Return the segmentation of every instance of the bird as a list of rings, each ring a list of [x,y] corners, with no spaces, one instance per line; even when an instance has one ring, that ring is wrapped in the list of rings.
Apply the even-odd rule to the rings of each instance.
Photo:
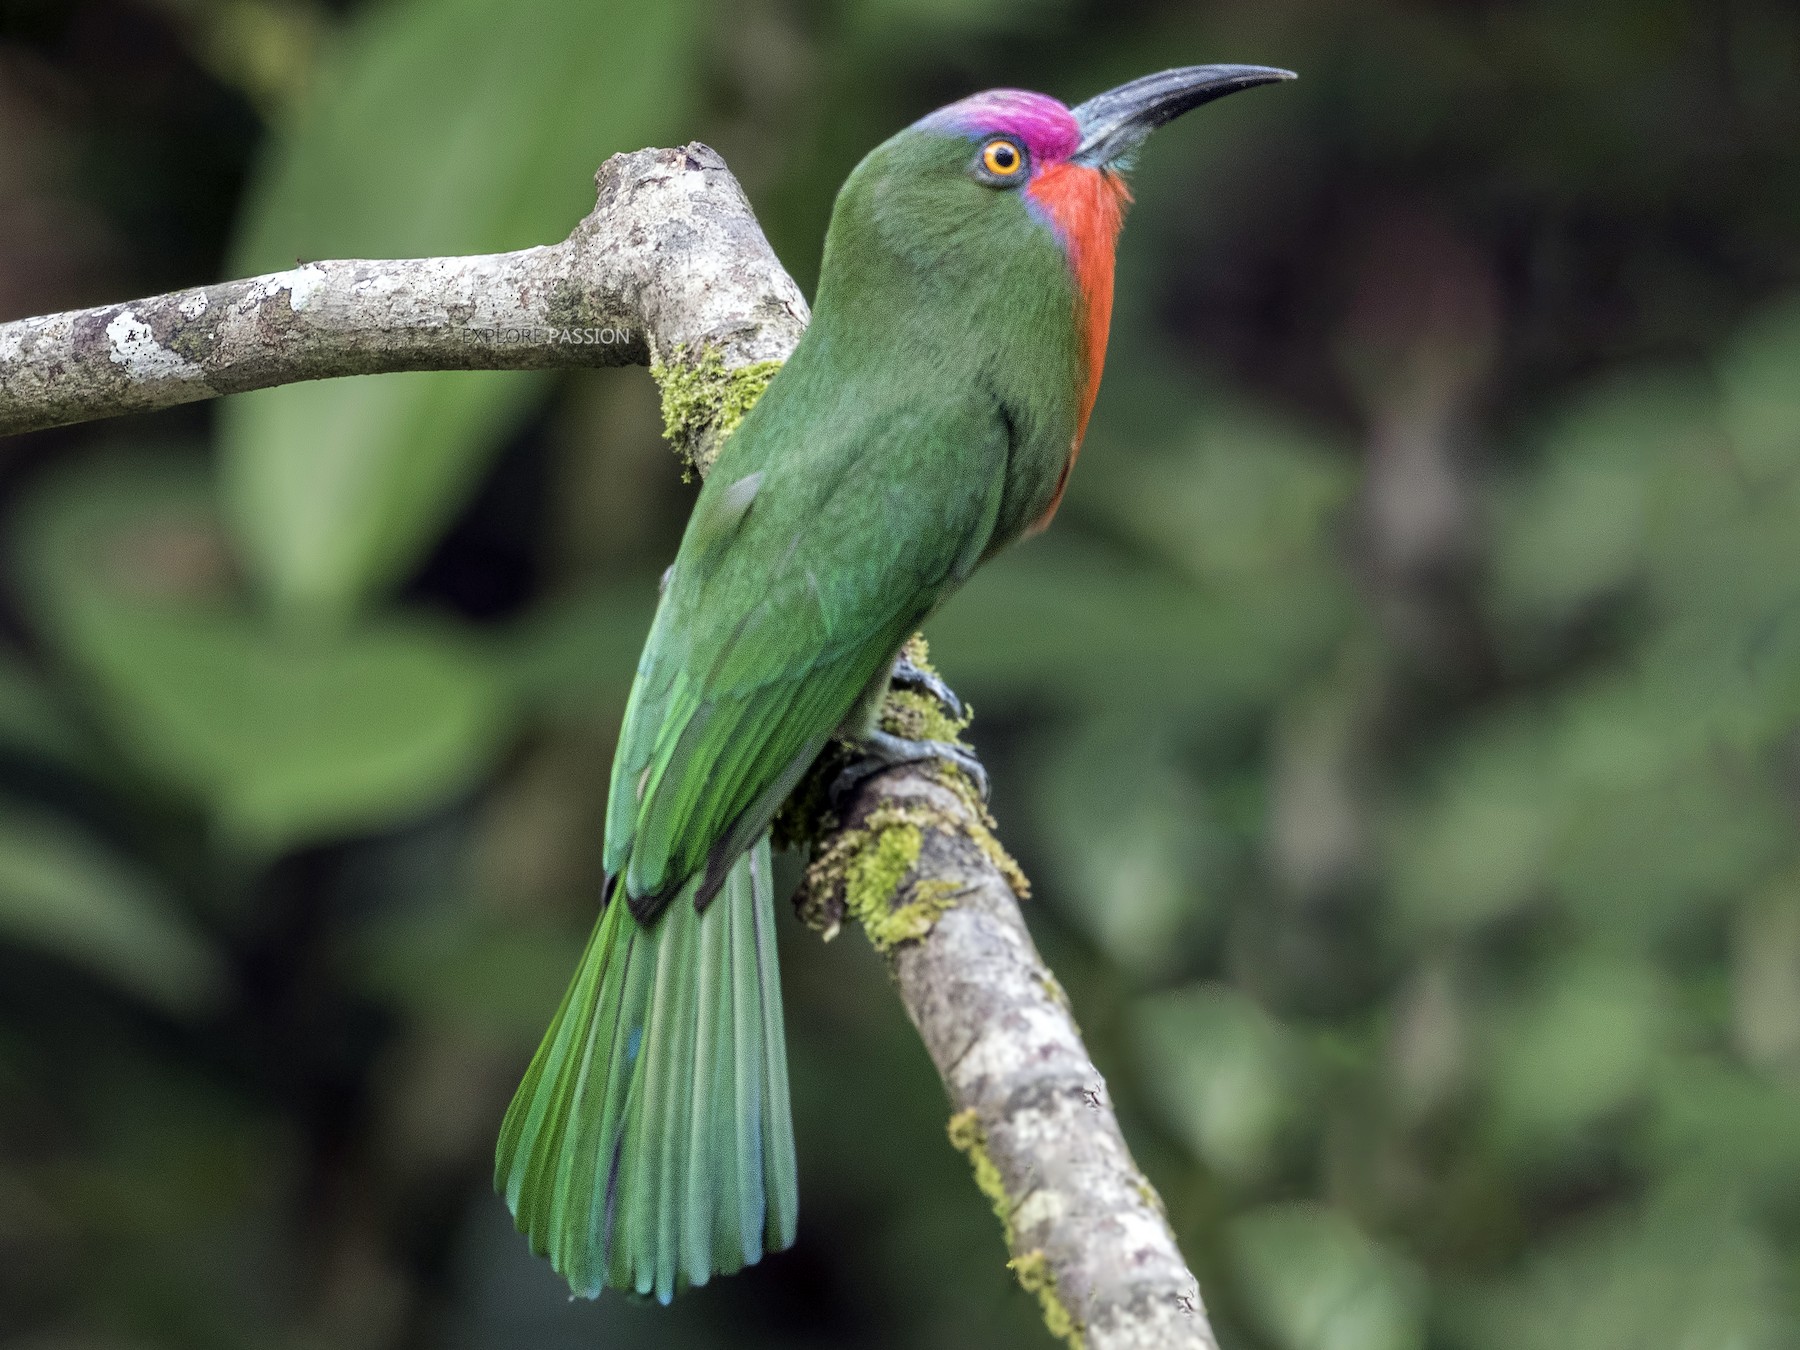
[[[946,758],[987,786],[977,763],[955,744],[902,739],[877,725],[888,684],[932,681],[900,656],[903,643],[987,558],[1049,524],[1063,498],[1099,390],[1111,316],[1115,249],[1129,198],[1125,172],[1152,131],[1195,107],[1293,74],[1263,66],[1200,64],[1143,76],[1070,108],[1051,96],[1012,88],[980,92],[928,114],[870,151],[845,180],[831,211],[810,327],[723,447],[695,502],[636,670],[612,767],[604,829],[602,907],[572,980],[502,1122],[494,1179],[520,1230],[580,1297],[613,1288],[661,1302],[795,1242],[797,1173],[776,955],[770,834],[773,817],[834,737],[853,747],[852,778],[904,763]]]

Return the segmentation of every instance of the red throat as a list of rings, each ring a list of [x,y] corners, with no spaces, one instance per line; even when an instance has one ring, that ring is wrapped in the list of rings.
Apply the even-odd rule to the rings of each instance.
[[[1064,162],[1043,169],[1028,190],[1033,201],[1049,216],[1065,243],[1076,284],[1078,313],[1077,321],[1082,330],[1084,361],[1075,435],[1054,496],[1046,512],[1031,526],[1032,533],[1045,527],[1056,512],[1082,442],[1101,381],[1107,345],[1113,297],[1115,247],[1130,194],[1122,177],[1110,171]]]

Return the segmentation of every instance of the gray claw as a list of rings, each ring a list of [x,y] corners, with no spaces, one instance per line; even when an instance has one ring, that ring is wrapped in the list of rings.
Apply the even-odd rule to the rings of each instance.
[[[903,653],[896,659],[891,676],[891,684],[900,688],[926,692],[943,704],[953,718],[962,718],[966,712],[961,700],[939,676],[916,665]]]
[[[827,792],[834,810],[839,808],[846,798],[877,773],[901,765],[941,760],[950,764],[968,776],[984,803],[988,800],[990,785],[986,769],[973,754],[957,745],[938,740],[911,740],[878,730],[866,739],[855,743],[856,757],[836,776]]]

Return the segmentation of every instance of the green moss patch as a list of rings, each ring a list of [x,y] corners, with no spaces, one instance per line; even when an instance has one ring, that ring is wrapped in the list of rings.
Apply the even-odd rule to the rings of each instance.
[[[693,353],[686,344],[676,344],[665,359],[653,362],[650,370],[659,387],[665,436],[697,473],[706,473],[724,440],[737,428],[783,364],[778,361],[766,361],[728,369],[716,348],[708,345]]]

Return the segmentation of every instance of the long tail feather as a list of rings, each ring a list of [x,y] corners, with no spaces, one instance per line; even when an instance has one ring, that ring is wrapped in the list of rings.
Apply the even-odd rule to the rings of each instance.
[[[668,1301],[678,1289],[736,1270],[794,1242],[797,1185],[774,930],[769,845],[765,837],[740,858],[704,913],[697,914],[686,890],[645,930],[620,902],[606,905],[561,1005],[507,1113],[497,1149],[495,1181],[535,1252],[547,1256],[577,1294],[592,1297],[609,1285]]]

